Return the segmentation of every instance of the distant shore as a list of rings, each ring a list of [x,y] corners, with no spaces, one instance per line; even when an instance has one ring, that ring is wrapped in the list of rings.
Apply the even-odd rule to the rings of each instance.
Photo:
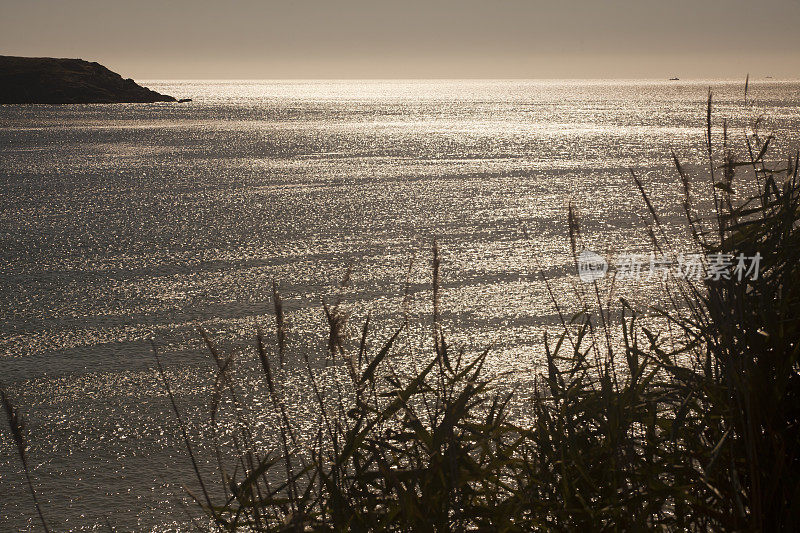
[[[131,79],[126,79],[98,63],[75,59],[37,58],[6,56],[0,56],[0,104],[64,104],[176,102],[174,97],[158,93],[139,85]]]

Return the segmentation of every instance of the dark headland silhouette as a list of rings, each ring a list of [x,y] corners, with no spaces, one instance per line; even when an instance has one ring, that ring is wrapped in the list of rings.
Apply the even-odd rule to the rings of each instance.
[[[139,85],[131,79],[124,79],[118,74],[95,62],[90,62],[78,59],[34,58],[28,57],[0,56],[0,104],[60,104],[176,102],[175,98],[155,92]]]

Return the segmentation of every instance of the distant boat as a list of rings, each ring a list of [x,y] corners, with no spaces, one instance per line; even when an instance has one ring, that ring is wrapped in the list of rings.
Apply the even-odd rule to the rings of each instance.
[[[178,99],[178,103],[181,103],[192,102],[192,100],[193,99],[189,98]]]
[[[764,78],[769,79],[773,79],[773,76],[767,76]]]
[[[669,81],[679,81],[679,78],[677,77],[673,77],[669,79],[671,80]]]

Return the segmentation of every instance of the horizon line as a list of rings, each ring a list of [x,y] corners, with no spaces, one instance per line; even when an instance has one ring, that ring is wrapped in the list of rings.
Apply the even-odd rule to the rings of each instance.
[[[498,77],[494,78],[490,77],[343,77],[339,78],[321,77],[287,77],[265,78],[215,77],[182,77],[168,78],[160,77],[140,76],[135,79],[150,81],[284,81],[652,81],[676,81],[685,82],[720,81],[745,81],[748,76],[724,77],[690,77],[674,79],[667,77],[608,77],[604,78],[590,77]],[[800,78],[792,78],[761,76],[756,77],[750,76],[749,81],[790,82],[800,82]]]

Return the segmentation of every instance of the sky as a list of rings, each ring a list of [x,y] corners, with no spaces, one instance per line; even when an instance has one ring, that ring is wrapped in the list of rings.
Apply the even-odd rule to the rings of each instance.
[[[741,78],[745,75],[800,79],[800,0],[460,0],[401,0],[287,0],[283,1],[131,0],[0,0],[0,55],[76,57],[99,62],[128,78],[153,79],[415,78]]]

